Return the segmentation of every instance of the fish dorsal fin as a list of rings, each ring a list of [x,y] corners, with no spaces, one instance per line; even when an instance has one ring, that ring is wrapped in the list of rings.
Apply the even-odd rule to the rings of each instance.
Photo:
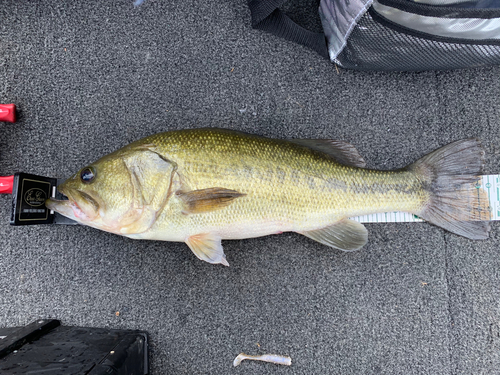
[[[339,163],[344,165],[364,168],[366,164],[363,158],[352,144],[344,141],[324,139],[293,139],[289,141],[327,154],[333,158]]]
[[[190,236],[185,241],[186,243],[196,256],[196,257],[209,263],[216,264],[220,263],[226,266],[229,266],[222,248],[221,242],[221,238],[213,234],[209,233],[203,233]]]
[[[365,227],[361,224],[355,221],[348,219],[344,219],[330,226],[315,230],[300,233],[312,239],[325,245],[345,251],[351,251],[358,250],[366,244],[368,239],[368,233]]]
[[[217,187],[211,188],[189,191],[185,192],[179,191],[175,194],[184,202],[185,207],[182,213],[189,214],[208,212],[220,209],[231,204],[235,199],[246,195],[234,190]]]

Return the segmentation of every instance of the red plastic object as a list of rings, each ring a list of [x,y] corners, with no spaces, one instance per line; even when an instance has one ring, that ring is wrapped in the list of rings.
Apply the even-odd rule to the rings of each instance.
[[[14,176],[6,176],[4,177],[0,176],[0,193],[7,194],[12,194],[13,188]]]
[[[0,104],[0,121],[10,122],[14,123],[16,121],[15,114],[15,105],[13,104]]]

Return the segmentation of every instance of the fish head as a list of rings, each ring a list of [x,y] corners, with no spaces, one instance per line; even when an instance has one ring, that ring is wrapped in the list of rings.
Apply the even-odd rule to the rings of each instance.
[[[151,227],[158,212],[168,199],[172,177],[175,168],[174,164],[154,152],[143,150],[132,150],[120,151],[106,156],[91,164],[84,167],[70,177],[58,187],[59,191],[69,199],[65,200],[48,199],[46,203],[48,208],[80,223],[113,233],[122,234],[129,234],[142,233]]]

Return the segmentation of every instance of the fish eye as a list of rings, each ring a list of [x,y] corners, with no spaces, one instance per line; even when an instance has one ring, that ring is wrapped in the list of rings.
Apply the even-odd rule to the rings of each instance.
[[[95,178],[96,175],[95,170],[93,167],[87,167],[83,169],[80,174],[80,178],[82,181],[83,182],[88,184],[92,182]]]

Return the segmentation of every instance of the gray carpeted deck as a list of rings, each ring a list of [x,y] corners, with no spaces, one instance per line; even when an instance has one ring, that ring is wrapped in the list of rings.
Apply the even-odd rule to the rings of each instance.
[[[295,233],[224,243],[230,268],[198,261],[185,244],[135,241],[85,227],[57,226],[10,227],[10,196],[0,196],[0,327],[24,325],[40,317],[61,319],[62,324],[147,330],[151,338],[151,374],[493,374],[500,368],[500,226],[494,222],[489,240],[475,243],[425,223],[369,224],[369,245],[354,254],[331,250]],[[21,171],[63,178],[103,155],[144,136],[160,131],[206,126],[226,127],[277,138],[333,138],[349,141],[357,147],[371,168],[396,169],[451,141],[473,136],[481,138],[487,153],[486,173],[499,173],[500,68],[418,73],[377,73],[336,70],[334,65],[300,46],[252,29],[246,1],[172,1],[148,0],[135,9],[131,1],[16,1],[0,1],[0,103],[16,103],[22,115],[16,124],[0,123],[0,175]],[[232,361],[239,352],[289,354],[294,362],[290,368],[248,361],[233,369]]]

